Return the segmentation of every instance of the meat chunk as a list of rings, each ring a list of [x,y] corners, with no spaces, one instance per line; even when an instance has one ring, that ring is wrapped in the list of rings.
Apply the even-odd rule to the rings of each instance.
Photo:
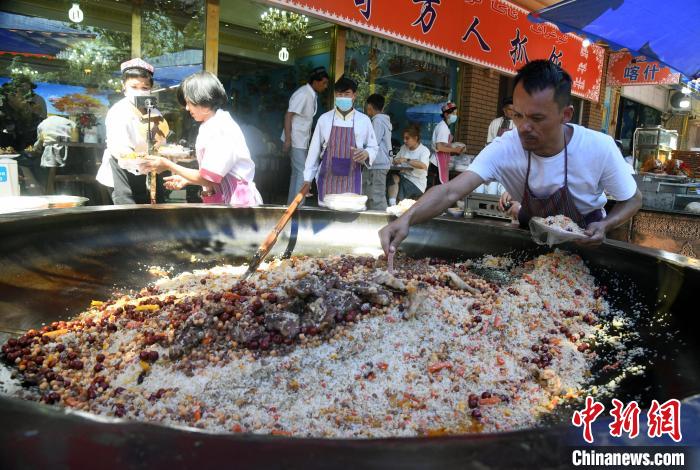
[[[286,311],[278,311],[267,313],[264,318],[264,323],[267,330],[273,331],[278,331],[283,336],[287,338],[293,338],[300,332],[300,317],[294,313]]]
[[[351,291],[336,289],[330,289],[313,302],[309,304],[302,320],[302,325],[305,327],[313,326],[321,329],[332,326],[335,322],[336,317],[340,318],[348,312],[352,310],[357,310],[361,303],[360,298]]]
[[[481,292],[469,285],[456,274],[451,271],[449,271],[443,274],[447,277],[450,283],[454,288],[467,291],[473,294],[478,294]]]
[[[392,299],[392,293],[377,284],[364,281],[358,281],[349,286],[351,290],[359,296],[363,300],[378,305],[384,306],[389,305]]]
[[[388,287],[392,289],[403,291],[406,290],[406,285],[400,280],[395,277],[391,274],[385,271],[377,271],[374,276],[372,280],[376,283],[381,284]]]
[[[427,283],[412,281],[407,287],[409,305],[405,315],[407,319],[413,318],[419,313],[426,311],[429,307],[429,287]]]
[[[338,282],[338,278],[334,276],[330,276],[323,278],[313,275],[309,275],[299,280],[288,283],[285,287],[285,289],[290,296],[306,299],[311,296],[320,297],[329,289],[336,287]]]

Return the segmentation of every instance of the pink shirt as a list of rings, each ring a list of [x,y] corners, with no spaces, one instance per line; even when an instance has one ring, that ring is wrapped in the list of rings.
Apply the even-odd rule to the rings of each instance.
[[[255,170],[255,166],[252,160],[242,132],[228,112],[219,109],[213,117],[201,124],[196,143],[196,151],[200,175],[212,184],[209,189],[213,190],[216,194],[203,198],[206,203],[222,203],[237,206],[250,206],[262,204],[262,200],[253,182]]]

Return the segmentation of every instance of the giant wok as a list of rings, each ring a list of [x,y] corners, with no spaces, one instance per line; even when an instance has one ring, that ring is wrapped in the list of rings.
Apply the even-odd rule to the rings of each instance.
[[[152,280],[145,268],[154,265],[173,268],[175,272],[224,263],[240,263],[252,254],[281,215],[284,208],[229,209],[218,206],[90,207],[5,216],[0,226],[0,342],[31,328],[75,315],[94,299],[107,298],[116,291],[139,288]],[[3,467],[45,468],[50,465],[75,466],[99,465],[103,467],[197,465],[321,467],[343,466],[404,467],[555,468],[567,462],[565,451],[573,430],[565,419],[534,429],[499,434],[358,440],[293,438],[289,437],[211,433],[91,415],[0,395],[1,436],[0,461]],[[622,401],[637,399],[646,407],[651,400],[687,399],[700,392],[700,343],[697,338],[700,277],[700,261],[613,241],[595,249],[567,247],[580,253],[598,279],[615,279],[616,285],[633,286],[634,299],[619,295],[611,300],[619,309],[638,303],[645,306],[638,324],[645,346],[654,354],[642,375],[622,382],[619,397]],[[544,249],[534,246],[526,232],[496,222],[438,219],[413,228],[402,248],[408,255],[460,259],[512,253],[541,253]],[[271,254],[278,257],[289,253],[322,256],[343,253],[380,253],[377,232],[389,219],[378,213],[351,214],[304,208],[299,211]]]

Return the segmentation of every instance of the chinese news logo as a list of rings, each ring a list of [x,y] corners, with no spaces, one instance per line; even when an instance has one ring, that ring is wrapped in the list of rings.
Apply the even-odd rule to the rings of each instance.
[[[662,404],[653,399],[647,414],[647,435],[651,438],[661,437],[666,434],[676,442],[680,442],[682,438],[680,426],[680,402],[676,399],[671,399]],[[632,401],[625,406],[620,400],[612,399],[613,407],[609,414],[613,417],[613,422],[608,425],[610,434],[614,437],[621,437],[624,432],[631,438],[638,437],[640,430],[640,418],[641,410],[636,402]],[[605,406],[589,396],[586,399],[584,409],[575,411],[572,417],[572,424],[577,427],[582,427],[583,439],[589,443],[593,443],[592,424],[605,410]]]

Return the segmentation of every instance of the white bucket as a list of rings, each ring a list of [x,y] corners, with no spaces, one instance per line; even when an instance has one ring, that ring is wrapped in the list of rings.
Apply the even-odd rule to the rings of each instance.
[[[0,196],[19,196],[20,192],[18,176],[18,169],[17,162],[10,158],[0,158]]]

